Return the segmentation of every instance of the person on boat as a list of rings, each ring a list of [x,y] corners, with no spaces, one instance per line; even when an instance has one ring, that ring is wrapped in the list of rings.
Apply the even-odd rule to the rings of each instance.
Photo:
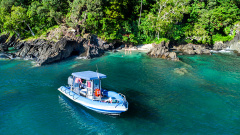
[[[75,81],[75,87],[77,87],[81,88],[82,82],[81,78],[77,78],[76,76]]]
[[[86,88],[86,84],[85,86],[84,81],[82,78],[80,82],[82,84],[79,85],[81,89],[82,89]]]

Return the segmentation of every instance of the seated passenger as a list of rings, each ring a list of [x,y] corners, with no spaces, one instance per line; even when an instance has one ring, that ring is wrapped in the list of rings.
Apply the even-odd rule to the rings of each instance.
[[[75,89],[76,87],[81,88],[82,82],[81,78],[77,78],[76,76],[74,85]]]

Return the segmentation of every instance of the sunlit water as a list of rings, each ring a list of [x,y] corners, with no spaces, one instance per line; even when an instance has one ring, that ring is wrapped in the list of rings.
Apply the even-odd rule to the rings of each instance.
[[[240,57],[230,54],[217,54],[210,56],[206,55],[186,56],[181,56],[181,62],[174,62],[160,59],[150,58],[143,53],[135,52],[131,54],[126,54],[122,51],[117,53],[109,53],[102,57],[90,60],[84,60],[70,59],[62,62],[40,67],[35,67],[33,62],[20,60],[0,60],[0,134],[5,135],[9,135],[24,134],[31,135],[35,134],[39,135],[84,134],[124,134],[240,134]],[[73,102],[59,92],[56,88],[67,84],[67,77],[73,72],[84,71],[89,70],[96,71],[96,64],[100,73],[107,74],[107,79],[102,80],[102,86],[109,90],[113,90],[126,95],[129,105],[129,110],[125,113],[118,117],[114,117],[96,113],[81,106]],[[178,70],[184,68],[184,72]]]

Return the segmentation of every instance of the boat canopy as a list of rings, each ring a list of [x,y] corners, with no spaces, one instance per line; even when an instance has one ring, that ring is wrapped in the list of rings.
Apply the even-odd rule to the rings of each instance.
[[[99,79],[106,78],[106,75],[99,73],[91,71],[86,71],[82,72],[76,72],[71,74],[74,76],[82,79],[89,80]]]

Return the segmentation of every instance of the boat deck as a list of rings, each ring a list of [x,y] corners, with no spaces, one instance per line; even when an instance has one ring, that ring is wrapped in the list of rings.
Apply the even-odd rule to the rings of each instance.
[[[87,91],[87,89],[73,89],[72,91],[77,94],[81,96],[86,97]],[[92,101],[93,100],[101,101],[103,99],[100,97],[93,96],[93,97]]]

